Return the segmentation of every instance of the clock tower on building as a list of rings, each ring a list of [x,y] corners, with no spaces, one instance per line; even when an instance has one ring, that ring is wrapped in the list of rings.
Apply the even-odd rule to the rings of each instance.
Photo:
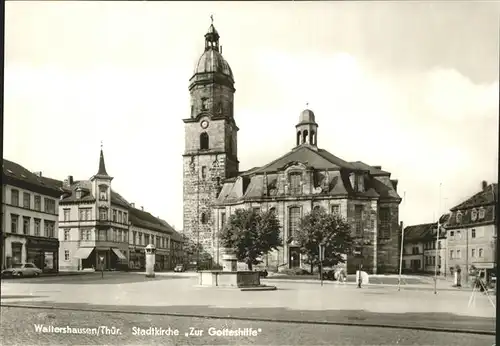
[[[238,176],[239,164],[237,157],[237,127],[234,118],[234,79],[230,66],[222,56],[219,44],[219,35],[212,22],[205,36],[205,43],[204,52],[199,59],[189,85],[191,99],[190,116],[183,120],[185,125],[185,150],[183,156],[183,233],[202,247],[203,251],[215,257],[215,245],[217,241],[215,231],[216,222],[221,222],[214,217],[212,205],[219,193],[224,179]]]

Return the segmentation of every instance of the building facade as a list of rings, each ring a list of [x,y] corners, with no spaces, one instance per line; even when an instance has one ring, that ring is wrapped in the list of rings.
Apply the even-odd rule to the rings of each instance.
[[[459,266],[467,279],[467,272],[473,267],[480,269],[485,269],[492,271],[496,271],[496,248],[497,234],[496,223],[498,199],[498,184],[488,184],[483,182],[480,191],[460,204],[451,209],[450,219],[447,226],[448,255],[448,263],[447,267],[448,273],[452,273],[458,265]]]
[[[2,176],[2,269],[14,264],[27,263],[33,263],[45,272],[57,272],[59,268],[59,242],[57,237],[58,221],[58,209],[59,199],[63,191],[52,179],[42,177],[41,172],[33,173],[16,163],[4,159]]]
[[[240,173],[237,155],[237,128],[233,112],[234,92],[234,78],[228,63],[222,57],[219,46],[219,35],[212,24],[205,36],[205,49],[190,80],[191,116],[185,120],[184,187],[184,233],[204,248],[219,264],[222,254],[217,235],[230,215],[238,208],[255,208],[263,211],[272,210],[278,215],[282,228],[283,247],[266,258],[269,266],[297,267],[302,265],[302,256],[294,238],[301,216],[319,206],[330,212],[340,214],[351,224],[357,244],[357,256],[347,258],[348,270],[353,271],[360,263],[370,273],[397,271],[399,254],[399,206],[401,199],[397,193],[397,180],[390,179],[391,174],[378,166],[370,166],[360,161],[347,162],[318,147],[318,128],[313,111],[304,110],[292,134],[297,147],[266,165]]]
[[[126,268],[128,263],[127,259],[129,230],[128,202],[111,188],[111,183],[113,179],[106,171],[103,152],[101,148],[98,172],[88,180],[75,181],[71,175],[62,183],[66,191],[59,204],[59,234],[60,248],[59,252],[61,270],[72,271],[87,269],[93,269],[118,270]]]
[[[439,238],[437,235],[438,222],[408,226],[404,230],[403,249],[402,272],[407,273],[434,273],[436,269],[436,261],[437,263],[437,272],[441,275],[446,275],[446,250],[447,246],[446,233],[446,226],[449,218],[449,214],[445,214],[440,217],[439,224],[440,229]]]
[[[104,155],[101,147],[98,172],[88,180],[75,181],[71,175],[64,182],[58,181],[64,192],[59,204],[59,227],[58,234],[60,245],[59,249],[60,269],[64,271],[75,271],[88,269],[121,270],[141,270],[145,268],[145,246],[152,243],[157,248],[156,257],[156,270],[167,270],[172,269],[173,257],[183,254],[171,251],[170,247],[180,248],[177,234],[172,237],[176,232],[167,222],[155,217],[146,211],[135,208],[134,203],[130,203],[116,191],[112,189],[112,178],[106,171]]]

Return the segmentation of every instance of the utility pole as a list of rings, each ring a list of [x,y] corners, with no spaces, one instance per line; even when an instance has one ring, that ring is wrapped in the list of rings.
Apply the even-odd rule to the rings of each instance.
[[[468,255],[468,250],[469,234],[469,229],[467,228],[465,229],[466,237],[466,257],[465,274],[465,278],[466,278],[465,282],[468,283],[469,281],[469,272],[468,265],[469,267],[468,260],[469,262]]]
[[[400,222],[401,234],[401,238],[400,257],[399,273],[398,284],[398,291],[400,291],[401,278],[402,270],[403,253],[404,245],[404,226],[403,221]],[[404,193],[403,201],[403,205],[405,204],[406,196],[406,190]]]
[[[440,183],[439,188],[439,197],[438,210],[437,229],[436,236],[435,255],[435,259],[434,288],[434,294],[437,294],[437,272],[439,255],[438,246],[439,242],[440,224],[440,216],[441,196],[441,191],[442,183]]]

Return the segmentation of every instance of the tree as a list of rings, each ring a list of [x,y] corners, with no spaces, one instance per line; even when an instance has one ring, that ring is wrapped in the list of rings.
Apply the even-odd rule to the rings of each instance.
[[[295,239],[299,244],[302,253],[307,255],[306,263],[311,264],[311,273],[315,265],[319,265],[319,243],[325,248],[324,255],[323,265],[328,266],[332,266],[345,262],[343,255],[352,253],[354,243],[351,234],[350,226],[345,219],[336,214],[328,214],[324,209],[320,208],[305,215],[301,219],[297,235]]]
[[[282,240],[280,236],[280,226],[279,221],[274,213],[270,211],[266,212],[256,212],[252,210],[244,209],[237,209],[235,213],[231,215],[224,228],[220,231],[219,238],[222,246],[234,251],[238,260],[247,264],[250,271],[253,266],[262,262],[260,258],[265,254],[282,245]]]
[[[185,235],[183,235],[184,250],[187,259],[189,263],[196,261],[197,267],[200,270],[200,266],[204,268],[210,266],[212,260],[212,256],[203,248],[203,245],[198,243]]]

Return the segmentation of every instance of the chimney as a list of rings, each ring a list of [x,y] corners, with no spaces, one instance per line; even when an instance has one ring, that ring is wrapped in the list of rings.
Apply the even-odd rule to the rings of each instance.
[[[73,183],[73,176],[69,175],[67,178],[69,185],[72,185]]]
[[[135,203],[130,203],[130,206],[133,208],[135,208]]]
[[[141,206],[141,210],[144,211],[144,208],[145,207]]]
[[[38,177],[42,177],[42,172],[40,171],[36,171],[38,172],[34,172],[32,173]]]
[[[482,181],[482,191],[486,190],[487,186],[488,186],[487,181]]]
[[[397,179],[394,179],[390,180],[395,191],[397,192],[398,181]]]
[[[381,170],[383,168],[380,166],[374,166],[372,167],[378,170]]]
[[[222,56],[222,44],[220,47],[220,53]]]

